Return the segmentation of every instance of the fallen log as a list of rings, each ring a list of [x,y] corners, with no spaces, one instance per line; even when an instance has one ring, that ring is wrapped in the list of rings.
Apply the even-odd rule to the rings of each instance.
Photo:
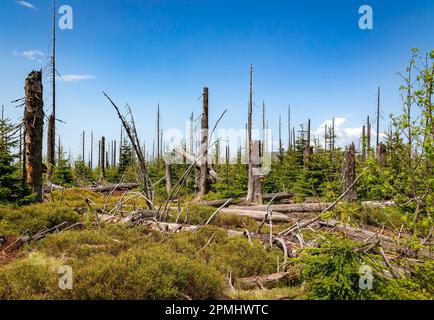
[[[300,204],[288,204],[272,205],[268,208],[274,212],[289,213],[299,212],[297,213],[310,212],[321,212],[325,210],[333,204],[331,203],[304,203]],[[366,208],[382,208],[394,206],[396,204],[392,201],[367,201],[360,204]],[[230,206],[229,208],[244,210],[243,209],[254,211],[265,211],[267,207],[266,205],[259,205],[255,206]],[[344,202],[336,203],[336,206],[340,206],[344,204]]]
[[[299,277],[299,272],[296,270],[290,270],[292,271],[278,273],[262,276],[258,276],[245,278],[235,279],[235,287],[240,290],[250,290],[267,289],[271,289],[275,288],[279,286],[286,286]]]
[[[202,203],[202,204],[206,206],[215,207],[219,207],[225,204],[229,199],[218,199],[220,200],[206,201]],[[234,201],[233,200],[228,203],[227,202],[227,206],[231,205]]]
[[[350,239],[362,242],[366,242],[377,239],[376,240],[380,241],[380,244],[385,250],[395,252],[402,253],[410,256],[417,255],[430,258],[433,256],[427,248],[420,248],[418,252],[414,252],[407,246],[403,242],[403,241],[397,238],[396,239],[368,230],[346,226],[342,225],[341,222],[333,220],[319,220],[318,222],[319,226],[329,228],[333,228],[333,230],[343,233]]]
[[[87,190],[94,192],[100,193],[116,191],[129,190],[137,188],[141,185],[137,183],[126,183],[124,184],[112,184],[100,186],[85,188]]]
[[[263,221],[266,215],[267,215],[266,211],[260,212],[262,211],[254,211],[242,209],[237,209],[227,208],[229,209],[224,209],[223,208],[222,213],[249,217],[257,221]],[[277,212],[273,212],[272,219],[271,217],[272,222],[281,223],[285,223],[290,221],[289,217],[281,213]]]
[[[272,205],[268,208],[274,212],[288,213],[297,212],[320,212],[327,208],[328,203],[323,203],[319,204],[315,203],[311,203],[307,204],[294,204],[276,205]],[[267,205],[259,205],[257,206],[229,206],[230,209],[238,210],[261,211],[267,211]]]
[[[283,192],[278,192],[280,193],[275,193],[265,194],[262,196],[264,201],[269,201],[273,199],[278,201],[283,200],[285,200],[293,198],[293,193]]]
[[[294,196],[293,195],[292,193],[282,192],[280,193],[276,193],[264,194],[262,197],[264,201],[277,200],[277,201],[290,199]],[[230,199],[218,199],[220,200],[215,200],[203,202],[204,205],[209,206],[215,207],[219,207],[229,200]],[[240,199],[241,203],[245,202],[246,198],[244,197]],[[228,206],[234,203],[236,201],[231,201],[228,205]]]

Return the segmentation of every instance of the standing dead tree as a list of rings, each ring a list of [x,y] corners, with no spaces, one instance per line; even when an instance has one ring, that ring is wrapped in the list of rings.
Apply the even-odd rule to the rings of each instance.
[[[208,182],[207,178],[208,172],[208,145],[209,123],[208,119],[209,101],[209,89],[205,87],[203,90],[203,110],[201,120],[201,154],[204,155],[200,162],[200,168],[197,179],[198,189],[196,197],[196,201],[201,201],[208,190]]]
[[[166,187],[166,191],[168,195],[171,192],[172,188],[172,166],[169,158],[166,160],[165,161],[165,173]]]
[[[142,181],[143,181],[143,193],[148,209],[154,210],[154,205],[151,200],[152,188],[149,182],[149,178],[147,173],[147,169],[144,155],[142,150],[140,146],[140,141],[136,129],[134,118],[131,111],[130,107],[127,105],[131,119],[129,123],[124,116],[120,112],[117,106],[108,95],[104,92],[105,97],[107,98],[115,109],[120,120],[129,138],[135,152],[139,163]]]
[[[104,179],[105,177],[106,159],[105,161],[106,154],[105,151],[105,137],[102,137],[100,143],[100,161],[99,165],[100,169],[100,175],[101,179]]]
[[[345,201],[353,201],[357,200],[356,186],[354,182],[356,178],[356,167],[355,146],[353,142],[347,149],[345,153],[344,159],[343,170],[343,185],[344,193],[347,189],[348,191],[345,197]]]
[[[252,140],[253,112],[253,65],[251,65],[250,72],[250,89],[248,111],[247,136],[248,158],[248,190],[246,200],[246,204],[250,205],[254,203],[262,204],[262,178],[260,174],[260,170],[259,143],[254,143]]]
[[[56,6],[56,1],[54,1],[53,14],[53,37],[52,60],[51,78],[52,84],[52,113],[49,118],[48,125],[47,157],[48,169],[47,176],[48,182],[50,185],[53,177],[53,171],[55,164],[55,133],[56,111],[56,28],[57,22],[56,13],[57,15]]]
[[[42,158],[43,130],[44,121],[43,100],[42,72],[32,71],[26,80],[25,87],[25,101],[24,124],[25,130],[24,134],[25,166],[25,183],[30,186],[32,193],[37,194],[37,201],[42,202],[43,200],[42,189],[42,175],[43,171]]]
[[[308,126],[306,140],[306,145],[304,149],[303,154],[304,164],[305,168],[307,167],[310,159],[313,153],[313,148],[311,145],[311,119],[309,119],[308,122]]]

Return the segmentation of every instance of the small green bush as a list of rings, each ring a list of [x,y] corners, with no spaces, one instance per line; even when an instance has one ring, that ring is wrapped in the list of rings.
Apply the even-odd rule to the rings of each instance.
[[[0,235],[20,235],[27,230],[29,234],[33,234],[44,229],[48,229],[65,222],[69,225],[72,225],[80,220],[80,216],[68,207],[55,204],[36,204],[28,206],[22,207],[8,205],[0,206]]]

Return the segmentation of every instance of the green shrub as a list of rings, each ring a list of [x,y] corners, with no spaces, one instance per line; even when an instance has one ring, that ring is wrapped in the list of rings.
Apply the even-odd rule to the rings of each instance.
[[[28,300],[33,299],[37,300],[49,298],[50,294],[57,285],[56,270],[56,266],[60,264],[46,257],[39,254],[34,254],[23,260],[17,260],[5,266],[0,267],[0,300]]]
[[[0,235],[19,235],[28,230],[28,234],[33,234],[46,228],[52,228],[64,222],[68,225],[72,225],[80,220],[80,216],[68,207],[55,204],[35,204],[30,206],[20,207],[10,205],[0,206]]]
[[[362,265],[366,264],[370,266],[374,269],[375,265],[373,260],[366,254],[359,253],[353,249],[355,245],[352,241],[332,239],[322,245],[321,248],[310,248],[305,250],[297,261],[301,264],[302,276],[305,286],[305,298],[316,300],[349,300],[368,299],[372,296],[370,290],[361,290],[359,287],[359,281],[360,277],[359,270]]]

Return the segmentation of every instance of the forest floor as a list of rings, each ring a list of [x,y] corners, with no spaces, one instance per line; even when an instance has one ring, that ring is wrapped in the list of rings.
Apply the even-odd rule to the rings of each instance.
[[[166,221],[157,221],[144,209],[144,199],[136,192],[97,193],[87,190],[72,189],[53,192],[44,203],[22,207],[6,205],[0,207],[0,299],[434,299],[434,268],[432,234],[429,230],[413,236],[406,218],[397,213],[393,206],[366,206],[361,203],[343,204],[328,212],[281,212],[288,219],[282,222],[262,223],[261,219],[229,212],[218,212],[208,225],[204,224],[217,212],[216,208],[191,203],[172,203]],[[64,265],[72,268],[72,287],[62,291],[59,281],[64,275]],[[238,210],[236,206],[228,211]]]

